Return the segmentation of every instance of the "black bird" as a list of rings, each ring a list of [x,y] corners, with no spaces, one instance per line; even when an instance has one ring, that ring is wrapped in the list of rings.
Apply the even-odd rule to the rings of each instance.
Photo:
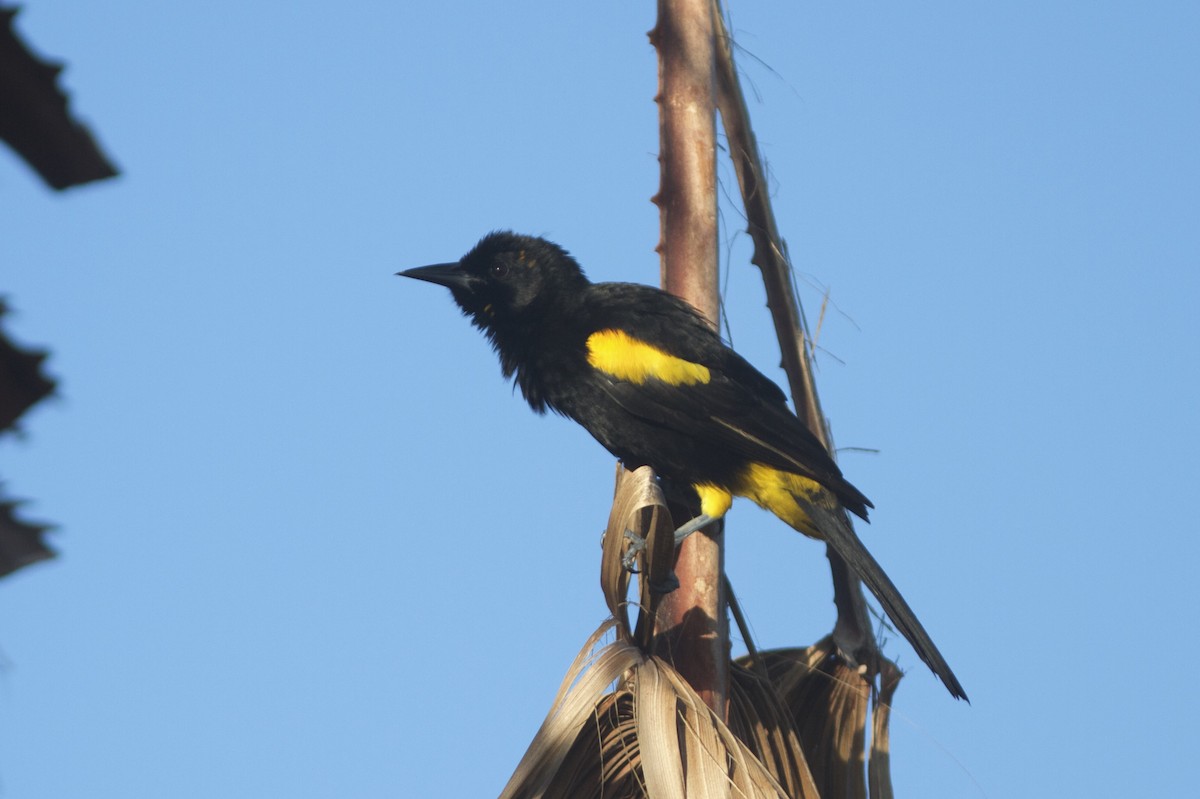
[[[802,533],[828,542],[875,595],[894,624],[955,697],[967,699],[962,686],[902,596],[838,511],[838,504],[866,520],[870,501],[844,477],[823,446],[789,408],[783,391],[725,344],[691,305],[657,288],[638,284],[589,282],[577,262],[563,248],[544,239],[503,232],[489,234],[459,261],[406,270],[397,274],[446,286],[466,316],[485,334],[499,356],[504,376],[515,380],[526,400],[538,414],[548,409],[575,420],[630,469],[649,464],[671,491],[690,493],[699,504],[701,515],[679,528],[682,536],[726,514],[734,496],[748,497]]]

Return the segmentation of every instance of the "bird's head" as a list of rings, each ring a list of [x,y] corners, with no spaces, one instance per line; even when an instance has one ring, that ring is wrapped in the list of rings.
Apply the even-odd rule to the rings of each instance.
[[[409,269],[396,274],[447,286],[462,310],[478,326],[488,331],[528,315],[544,314],[549,304],[561,304],[589,283],[578,264],[563,248],[545,239],[501,231],[488,234],[469,252],[458,261]]]

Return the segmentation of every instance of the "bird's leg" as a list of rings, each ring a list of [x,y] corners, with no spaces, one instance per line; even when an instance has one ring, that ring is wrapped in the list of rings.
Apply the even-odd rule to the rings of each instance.
[[[715,521],[715,518],[707,514],[701,513],[678,528],[674,533],[675,545],[679,546],[688,536]]]

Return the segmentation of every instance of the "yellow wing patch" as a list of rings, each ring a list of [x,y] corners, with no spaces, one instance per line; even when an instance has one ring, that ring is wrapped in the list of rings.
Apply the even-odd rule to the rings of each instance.
[[[591,366],[615,378],[641,384],[653,378],[670,385],[685,385],[704,384],[710,382],[711,374],[707,367],[674,356],[652,345],[632,337],[620,330],[608,329],[595,332],[587,339],[588,361]]]

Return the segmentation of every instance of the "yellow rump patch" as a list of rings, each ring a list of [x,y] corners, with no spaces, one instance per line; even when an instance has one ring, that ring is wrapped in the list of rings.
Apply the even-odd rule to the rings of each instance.
[[[809,504],[833,508],[835,504],[826,490],[817,482],[806,477],[758,463],[750,463],[739,476],[737,485],[733,487],[734,493],[749,498],[761,507],[771,512],[797,530],[807,535],[818,538],[822,537],[804,506]]]
[[[588,361],[591,366],[615,378],[641,384],[653,378],[671,385],[691,385],[708,383],[712,375],[707,367],[674,356],[652,345],[634,338],[621,330],[607,329],[592,334],[587,341]]]

